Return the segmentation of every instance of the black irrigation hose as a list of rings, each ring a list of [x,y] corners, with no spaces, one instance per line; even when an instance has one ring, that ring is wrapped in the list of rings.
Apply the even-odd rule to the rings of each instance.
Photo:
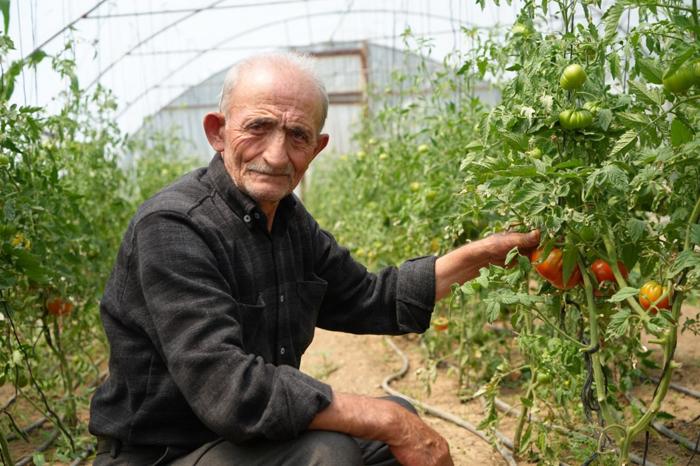
[[[25,456],[19,459],[15,464],[15,466],[25,466],[33,461],[33,454],[37,452],[42,452],[48,449],[58,437],[60,433],[59,429],[55,429],[51,434],[49,438],[32,452],[32,454]]]
[[[669,387],[679,392],[697,399],[700,399],[700,392],[691,389],[670,381]],[[644,375],[643,377],[653,382],[658,384],[660,378]]]
[[[651,424],[653,428],[663,435],[669,438],[694,453],[700,453],[697,443],[679,434],[665,426],[664,424],[658,421],[653,421]],[[643,412],[646,410],[640,401],[630,395],[625,396]]]
[[[29,434],[35,430],[43,426],[49,419],[46,417],[42,417],[36,421],[26,427],[21,429],[22,434]],[[10,433],[6,438],[7,441],[11,441],[18,440],[20,436],[16,433]]]
[[[79,466],[82,461],[84,460],[93,453],[96,449],[96,445],[92,444],[75,460],[71,463],[70,462],[70,466]]]
[[[481,431],[469,422],[449,413],[412,398],[390,387],[391,382],[403,378],[407,372],[409,367],[408,357],[403,353],[389,337],[383,338],[387,343],[399,356],[402,360],[402,366],[399,371],[386,377],[382,383],[382,387],[388,394],[402,398],[408,401],[429,414],[455,424],[465,429],[492,446],[490,439]],[[511,449],[513,447],[512,442],[501,433],[496,431],[498,440],[495,446],[496,449],[510,466],[518,466],[511,452],[500,443],[509,444]]]

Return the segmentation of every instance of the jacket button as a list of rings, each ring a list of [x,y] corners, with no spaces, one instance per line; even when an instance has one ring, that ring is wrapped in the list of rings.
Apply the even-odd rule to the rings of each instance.
[[[280,349],[280,355],[284,355],[286,351],[285,347],[283,345]]]
[[[248,223],[252,220],[251,219],[250,215],[246,214],[243,218],[244,222]]]

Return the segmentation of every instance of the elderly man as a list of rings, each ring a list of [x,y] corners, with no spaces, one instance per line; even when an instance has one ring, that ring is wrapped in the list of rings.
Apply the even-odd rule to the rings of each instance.
[[[251,58],[233,67],[224,81],[220,111],[204,116],[204,130],[216,154],[208,167],[190,173],[143,204],[129,225],[101,304],[101,314],[111,348],[108,378],[92,399],[90,431],[99,438],[96,464],[255,465],[323,465],[398,464],[419,466],[452,465],[447,442],[399,400],[367,397],[339,392],[299,371],[300,358],[312,339],[315,327],[357,333],[396,334],[426,331],[435,301],[447,295],[452,283],[462,283],[478,275],[479,268],[502,260],[514,246],[525,252],[538,244],[539,233],[495,235],[467,245],[441,257],[423,257],[375,273],[370,273],[317,224],[292,193],[309,165],[327,144],[330,136],[321,133],[328,107],[327,94],[305,57],[287,54],[271,54]]]

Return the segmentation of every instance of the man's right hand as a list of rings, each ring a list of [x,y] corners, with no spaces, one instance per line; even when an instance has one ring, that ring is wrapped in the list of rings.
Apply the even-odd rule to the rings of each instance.
[[[341,432],[357,437],[381,441],[387,444],[398,461],[404,466],[453,466],[447,441],[438,433],[412,412],[392,401],[364,396],[334,392],[332,404],[317,414],[308,428]]]
[[[449,445],[443,437],[413,413],[397,405],[401,411],[397,413],[398,418],[395,425],[399,431],[396,439],[385,440],[396,458],[403,466],[454,466],[449,450]]]

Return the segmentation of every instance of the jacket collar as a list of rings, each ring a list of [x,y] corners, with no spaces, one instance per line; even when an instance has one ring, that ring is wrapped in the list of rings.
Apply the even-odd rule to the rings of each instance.
[[[230,175],[226,170],[221,153],[217,152],[210,162],[208,169],[209,176],[212,181],[214,188],[236,215],[242,219],[250,228],[257,224],[266,230],[266,217],[259,207],[256,201],[237,187]],[[289,194],[280,201],[275,214],[275,225],[279,223],[286,227],[287,222],[297,203],[296,197],[292,194]]]

